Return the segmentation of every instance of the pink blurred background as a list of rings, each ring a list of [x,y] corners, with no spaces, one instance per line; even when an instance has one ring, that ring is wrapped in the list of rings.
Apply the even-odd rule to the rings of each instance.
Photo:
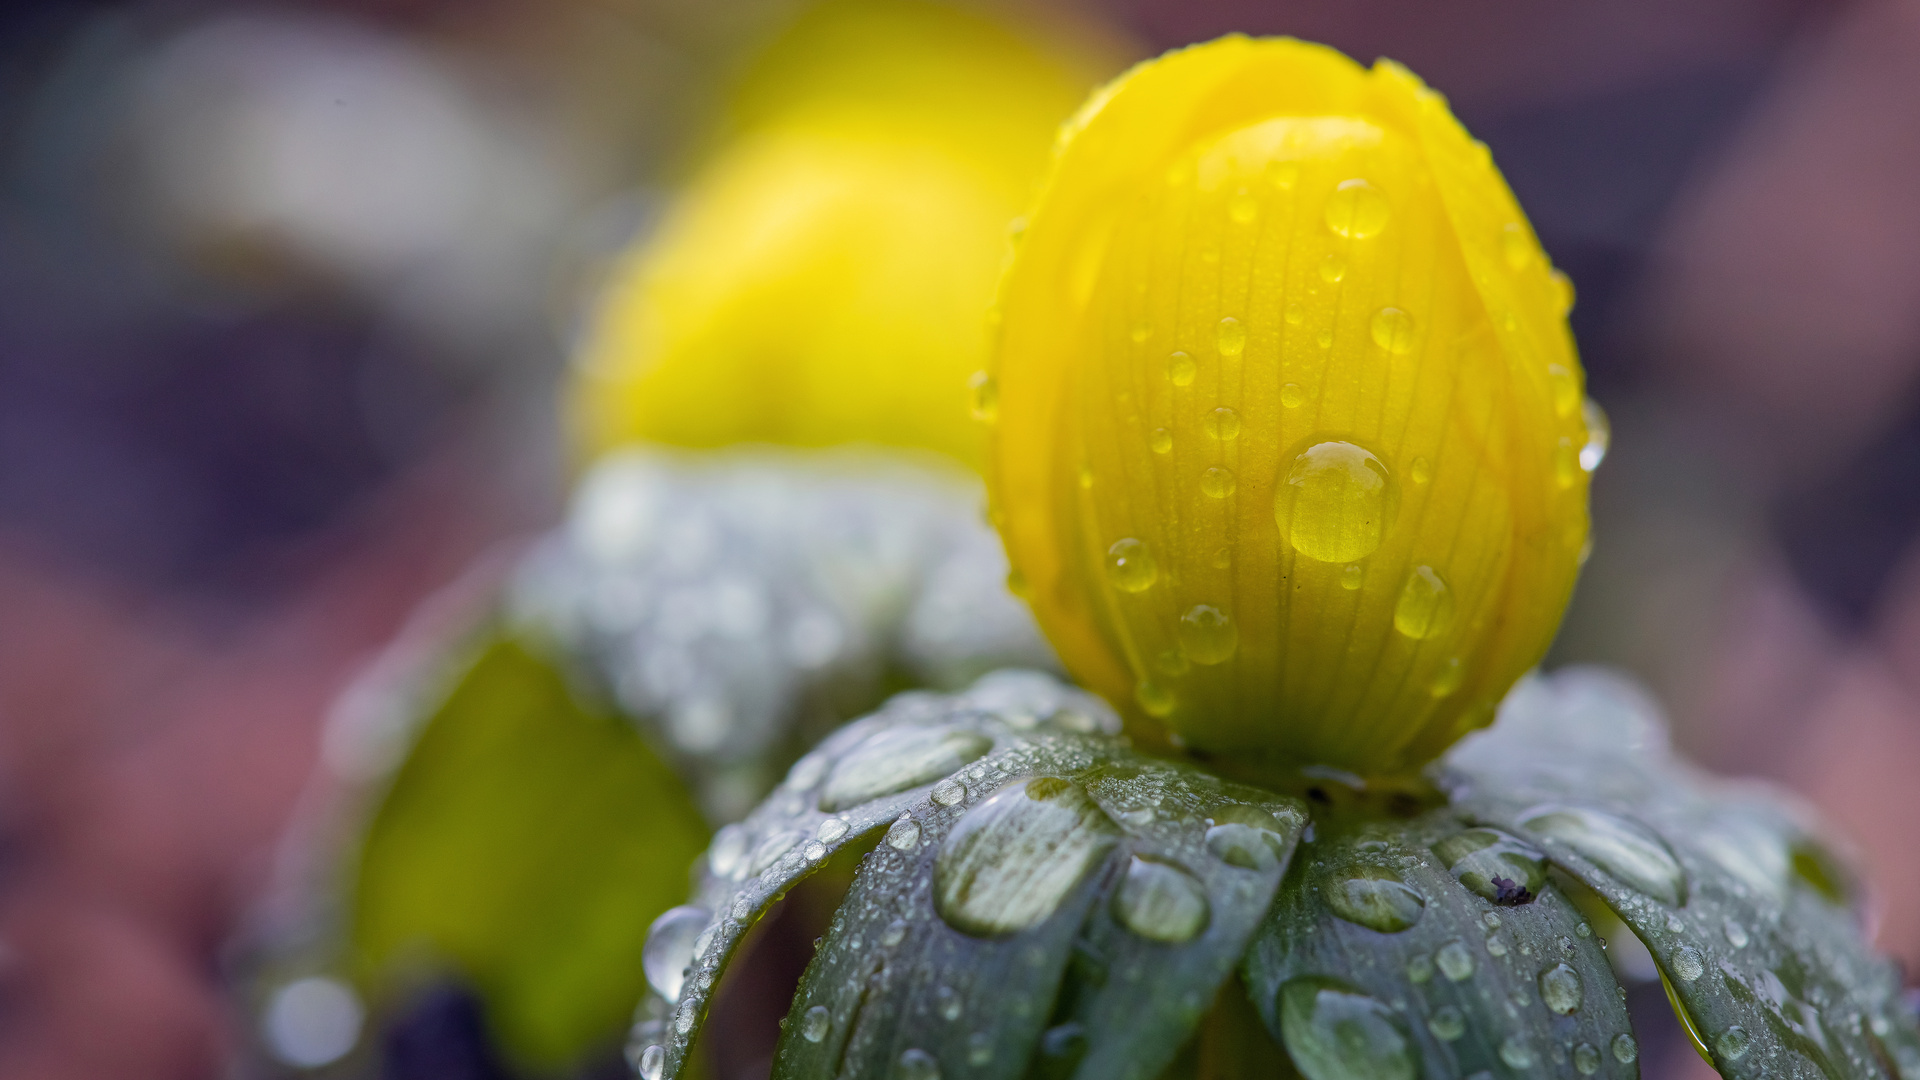
[[[319,725],[340,689],[425,597],[492,545],[549,521],[566,483],[550,406],[579,306],[608,257],[649,220],[729,71],[795,8],[784,0],[403,0],[274,5],[150,0],[8,4],[0,14],[0,1078],[229,1076],[242,1024],[222,993],[223,947],[260,888],[315,757]],[[1595,396],[1613,415],[1614,453],[1595,479],[1596,550],[1552,661],[1617,663],[1649,682],[1672,709],[1678,740],[1705,765],[1785,782],[1850,832],[1871,869],[1881,944],[1920,970],[1920,547],[1920,2],[1764,0],[1575,4],[1114,0],[1077,9],[1152,51],[1232,30],[1293,34],[1405,62],[1442,90],[1492,151],[1580,295],[1573,315]],[[1683,1044],[1649,1047],[1648,1076],[1693,1076],[1703,1068]]]

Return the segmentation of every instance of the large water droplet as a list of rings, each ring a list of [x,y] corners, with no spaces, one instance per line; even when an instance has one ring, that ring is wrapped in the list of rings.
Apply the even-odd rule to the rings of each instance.
[[[912,850],[918,846],[922,829],[917,821],[909,816],[902,816],[890,826],[884,838],[888,845],[903,852]]]
[[[1474,974],[1475,963],[1471,953],[1462,941],[1454,940],[1442,946],[1435,954],[1434,960],[1437,967],[1451,982],[1463,982]]]
[[[1307,447],[1293,459],[1275,497],[1275,518],[1281,532],[1298,552],[1321,561],[1347,563],[1366,557],[1378,548],[1397,508],[1397,489],[1385,464],[1374,453],[1347,441],[1323,441]]]
[[[1391,209],[1385,194],[1364,179],[1355,178],[1344,181],[1338,185],[1326,204],[1325,219],[1328,226],[1336,234],[1357,239],[1375,236],[1387,226]]]
[[[1211,605],[1199,604],[1189,609],[1181,618],[1176,629],[1176,634],[1185,655],[1195,663],[1205,665],[1219,664],[1230,658],[1237,648],[1237,627],[1226,613]]]
[[[1403,586],[1394,610],[1394,625],[1399,632],[1416,640],[1432,639],[1441,635],[1452,625],[1455,609],[1453,593],[1441,575],[1430,566],[1418,565],[1411,570]]]
[[[1246,330],[1244,324],[1236,318],[1229,316],[1220,320],[1216,329],[1216,342],[1219,353],[1223,356],[1237,356],[1243,351],[1246,340]]]
[[[1210,851],[1224,862],[1245,869],[1264,871],[1275,867],[1286,852],[1286,842],[1278,823],[1270,813],[1257,807],[1235,804],[1227,804],[1211,810],[1211,819],[1216,823],[1205,833],[1205,840]]]
[[[1583,401],[1584,421],[1587,432],[1587,439],[1579,453],[1579,463],[1582,469],[1591,473],[1603,462],[1610,445],[1610,422],[1605,412],[1593,399],[1587,398]]]
[[[1434,845],[1434,852],[1459,881],[1477,894],[1497,904],[1516,905],[1530,902],[1538,895],[1546,880],[1546,861],[1542,853],[1512,837],[1492,829],[1471,829],[1447,838]]]
[[[1282,1035],[1293,1062],[1309,1080],[1415,1080],[1416,1065],[1410,1042],[1387,1006],[1330,978],[1306,977],[1290,980],[1279,993]]]
[[[1119,829],[1078,784],[1052,776],[1014,780],[969,811],[952,829],[934,863],[934,902],[942,918],[961,932],[980,937],[1004,936],[1032,927],[1054,913],[1078,884],[1105,858],[1119,837]]]
[[[723,826],[715,835],[708,852],[709,865],[715,874],[723,878],[737,878],[746,872],[750,845],[750,834],[739,824]]]
[[[1668,904],[1682,906],[1687,888],[1684,871],[1663,841],[1645,827],[1605,812],[1577,806],[1547,805],[1528,811],[1522,818],[1521,827],[1539,835],[1560,840],[1622,882]]]
[[[1171,354],[1167,366],[1167,377],[1173,385],[1183,387],[1191,385],[1197,374],[1197,365],[1191,356],[1183,351],[1177,351]]]
[[[1552,1011],[1561,1015],[1568,1015],[1578,1009],[1582,1002],[1583,994],[1583,983],[1581,977],[1575,969],[1562,962],[1539,975],[1539,984],[1542,1001]]]
[[[941,1072],[937,1061],[931,1053],[919,1048],[910,1048],[901,1054],[898,1063],[899,1067],[894,1074],[902,1080],[940,1080]]]
[[[1436,1038],[1450,1042],[1461,1038],[1465,1032],[1465,1018],[1458,1008],[1448,1005],[1437,1008],[1426,1024]]]
[[[642,967],[649,984],[665,1001],[674,1002],[678,1000],[687,972],[694,959],[694,942],[712,919],[710,913],[701,907],[680,906],[669,910],[653,921],[643,948]]]
[[[1167,863],[1134,856],[1113,896],[1112,908],[1115,919],[1135,933],[1150,940],[1176,944],[1191,940],[1204,930],[1210,918],[1210,906],[1200,882],[1186,871]]]
[[[1323,887],[1324,898],[1336,915],[1350,922],[1384,933],[1394,933],[1406,930],[1418,922],[1424,911],[1425,899],[1389,868],[1374,866],[1359,866],[1329,879]]]
[[[1151,587],[1158,579],[1157,563],[1147,545],[1139,539],[1127,538],[1115,542],[1108,550],[1108,576],[1113,585],[1124,592],[1139,593]]]
[[[801,1036],[810,1043],[821,1043],[830,1029],[830,1012],[825,1006],[817,1005],[809,1008],[803,1015],[800,1027]]]
[[[1370,334],[1376,345],[1392,354],[1405,355],[1413,350],[1416,338],[1416,327],[1414,318],[1402,309],[1391,307],[1385,307],[1376,312],[1370,321]]]
[[[975,731],[946,727],[903,727],[882,731],[866,740],[834,765],[821,794],[820,809],[833,813],[946,777],[986,754],[992,747],[991,739]]]
[[[1233,494],[1237,486],[1236,479],[1231,471],[1222,467],[1210,467],[1202,475],[1200,488],[1204,494],[1214,499],[1223,499]]]
[[[1228,441],[1237,437],[1241,428],[1241,421],[1236,411],[1227,407],[1220,407],[1209,412],[1203,419],[1203,425],[1208,435],[1217,440]]]
[[[1705,963],[1702,954],[1692,946],[1681,946],[1671,955],[1670,964],[1673,975],[1683,982],[1694,982],[1705,972]]]

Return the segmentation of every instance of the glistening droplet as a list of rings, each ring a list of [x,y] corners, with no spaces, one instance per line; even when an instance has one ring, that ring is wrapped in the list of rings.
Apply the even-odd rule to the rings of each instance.
[[[1388,223],[1392,211],[1385,194],[1364,179],[1355,178],[1341,182],[1329,198],[1325,210],[1325,219],[1329,228],[1338,235],[1359,239],[1370,237],[1382,231]]]
[[[1185,655],[1195,663],[1205,665],[1219,664],[1230,658],[1237,648],[1238,631],[1230,617],[1220,609],[1211,605],[1201,604],[1192,607],[1182,616],[1176,628],[1176,634]]]
[[[1385,464],[1375,454],[1351,442],[1331,440],[1313,443],[1294,457],[1275,497],[1275,518],[1281,532],[1298,552],[1320,561],[1345,563],[1364,558],[1378,548],[1397,508],[1397,489]]]
[[[1183,351],[1176,351],[1170,355],[1167,366],[1167,377],[1172,384],[1179,387],[1185,387],[1192,384],[1197,374],[1197,365],[1191,356]]]
[[[1573,1047],[1572,1060],[1577,1071],[1584,1076],[1594,1075],[1599,1069],[1602,1061],[1600,1051],[1590,1043],[1582,1042]]]
[[[1395,307],[1384,307],[1375,313],[1370,322],[1370,334],[1376,345],[1392,354],[1405,355],[1413,350],[1416,339],[1416,328],[1414,318],[1403,310]]]
[[[1590,397],[1583,400],[1584,423],[1587,430],[1587,439],[1579,453],[1579,463],[1582,469],[1590,473],[1597,469],[1604,460],[1610,445],[1610,422],[1604,410]]]
[[[1561,1015],[1569,1015],[1581,1006],[1583,995],[1583,982],[1577,971],[1566,963],[1560,963],[1542,973],[1538,979],[1542,1001],[1552,1011]]]
[[[1611,1047],[1614,1058],[1622,1064],[1630,1064],[1637,1060],[1638,1054],[1638,1044],[1630,1034],[1622,1033],[1613,1040]]]
[[[1220,355],[1228,357],[1237,356],[1243,351],[1246,341],[1246,327],[1236,318],[1230,316],[1220,319],[1216,329],[1216,344]]]
[[[900,851],[910,851],[918,846],[921,833],[919,823],[909,816],[902,816],[894,822],[885,835],[885,840],[888,845]]]
[[[1606,812],[1583,807],[1557,804],[1537,807],[1522,815],[1521,828],[1537,835],[1559,840],[1625,884],[1674,907],[1683,905],[1686,893],[1685,873],[1663,840],[1643,826]]]
[[[978,732],[956,727],[900,727],[877,732],[835,763],[823,788],[819,804],[821,810],[833,814],[886,795],[940,780],[986,754],[993,747],[990,739]]]
[[[1222,467],[1211,467],[1202,474],[1201,489],[1204,494],[1214,499],[1223,499],[1233,494],[1236,489],[1236,481],[1232,471]]]
[[[1119,838],[1119,829],[1077,784],[1053,776],[1014,780],[977,805],[957,822],[934,860],[933,891],[935,907],[945,921],[959,931],[977,937],[1001,937],[1035,926],[1054,913],[1084,878],[1105,859]]]
[[[1292,979],[1280,989],[1279,998],[1282,1037],[1294,1064],[1311,1080],[1413,1080],[1418,1072],[1412,1047],[1391,1010],[1379,1001],[1332,979],[1312,976]]]
[[[659,916],[650,927],[642,952],[642,967],[648,983],[658,995],[669,1002],[676,1002],[679,998],[688,970],[694,959],[694,942],[711,920],[711,914],[703,908],[692,906],[679,906],[671,909]]]
[[[1235,410],[1227,407],[1219,407],[1206,414],[1203,420],[1203,425],[1208,435],[1217,440],[1230,441],[1238,436],[1241,426],[1240,418]]]
[[[1149,940],[1175,944],[1191,940],[1205,930],[1210,917],[1210,906],[1203,887],[1190,873],[1171,864],[1134,856],[1114,894],[1112,905],[1113,915],[1124,927]]]
[[[818,1043],[824,1040],[830,1026],[830,1012],[825,1006],[816,1005],[809,1008],[803,1015],[800,1027],[802,1037],[812,1043]]]
[[[1720,1057],[1728,1061],[1737,1061],[1745,1056],[1751,1044],[1750,1035],[1741,1027],[1735,1024],[1723,1032],[1715,1039],[1715,1048]]]
[[[661,1080],[664,1072],[666,1054],[663,1045],[648,1045],[640,1054],[638,1071],[643,1080]]]
[[[1445,944],[1435,953],[1434,960],[1436,965],[1449,980],[1456,983],[1464,981],[1473,975],[1475,963],[1471,953],[1462,941],[1454,940]]]
[[[1395,606],[1394,625],[1399,632],[1418,641],[1438,637],[1451,627],[1456,607],[1452,591],[1442,577],[1431,566],[1417,565],[1408,575]]]
[[[1215,808],[1211,813],[1212,826],[1205,833],[1205,841],[1210,852],[1227,864],[1249,870],[1264,871],[1274,868],[1286,854],[1287,843],[1274,816],[1261,808],[1239,804],[1228,804]]]
[[[1158,566],[1145,542],[1132,538],[1124,538],[1112,544],[1108,551],[1108,577],[1114,586],[1124,592],[1139,593],[1151,587],[1158,580]]]
[[[1357,866],[1333,875],[1322,886],[1323,897],[1335,914],[1346,921],[1383,933],[1396,933],[1412,927],[1420,920],[1425,908],[1425,899],[1390,869],[1377,866]]]
[[[1337,283],[1345,277],[1347,270],[1347,265],[1344,259],[1335,254],[1330,254],[1322,260],[1319,269],[1319,273],[1322,279],[1329,283]]]
[[[1429,1029],[1436,1038],[1450,1042],[1461,1038],[1465,1032],[1465,1019],[1459,1009],[1449,1005],[1438,1008],[1428,1020],[1427,1025]]]

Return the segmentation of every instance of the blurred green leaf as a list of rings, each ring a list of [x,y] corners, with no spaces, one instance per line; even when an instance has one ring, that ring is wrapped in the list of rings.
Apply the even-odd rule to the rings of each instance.
[[[494,1034],[510,1057],[537,1070],[564,1066],[597,1043],[617,1041],[646,990],[640,954],[651,921],[686,895],[690,865],[706,844],[708,830],[682,784],[627,721],[578,700],[558,672],[510,640],[485,648],[424,729],[365,832],[352,904],[354,953],[360,978],[379,996],[416,975],[452,968],[479,990]]]

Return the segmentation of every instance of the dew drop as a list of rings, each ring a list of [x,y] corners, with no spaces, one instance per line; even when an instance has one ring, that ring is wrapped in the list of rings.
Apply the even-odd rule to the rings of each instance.
[[[953,779],[947,779],[936,785],[930,793],[930,800],[937,805],[951,807],[961,802],[965,796],[965,789],[963,785]]]
[[[1498,1052],[1500,1059],[1511,1068],[1518,1070],[1531,1068],[1535,1063],[1535,1054],[1518,1036],[1508,1036],[1500,1045]]]
[[[1561,841],[1614,877],[1648,895],[1675,907],[1683,904],[1686,891],[1685,873],[1664,842],[1644,827],[1611,814],[1579,806],[1549,805],[1532,809],[1522,816],[1521,828],[1539,835]]]
[[[997,380],[984,371],[974,373],[969,382],[971,392],[972,412],[975,419],[982,422],[991,423],[997,419],[999,399],[999,391]]]
[[[1241,224],[1247,224],[1252,222],[1257,218],[1259,210],[1258,202],[1249,194],[1242,192],[1230,199],[1228,205],[1228,212],[1231,219],[1235,222]]]
[[[1229,315],[1221,319],[1216,327],[1216,342],[1219,353],[1223,356],[1237,356],[1243,351],[1246,340],[1246,330],[1241,321]]]
[[[1694,982],[1705,972],[1704,958],[1698,950],[1691,946],[1682,946],[1673,953],[1670,962],[1673,974],[1683,982]]]
[[[1170,689],[1160,683],[1150,680],[1143,680],[1136,687],[1135,695],[1138,702],[1149,715],[1158,718],[1171,714],[1177,703]]]
[[[931,1053],[919,1048],[909,1048],[902,1053],[898,1060],[898,1068],[894,1074],[902,1080],[940,1080],[941,1072],[937,1061]]]
[[[1431,980],[1434,972],[1433,959],[1425,954],[1417,954],[1407,963],[1406,970],[1408,979],[1417,984],[1425,983]]]
[[[1434,844],[1433,850],[1450,872],[1471,891],[1497,904],[1512,906],[1530,902],[1539,895],[1547,878],[1546,860],[1542,853],[1514,838],[1494,829],[1469,829]]]
[[[1485,946],[1489,954],[1497,958],[1507,956],[1508,948],[1504,940],[1496,935],[1489,935],[1485,942]]]
[[[709,865],[715,874],[723,878],[734,879],[746,872],[749,849],[749,835],[743,827],[736,824],[723,827],[715,836],[708,853]]]
[[[663,1046],[656,1044],[647,1046],[641,1053],[639,1063],[639,1073],[643,1080],[660,1080],[664,1072],[666,1052]]]
[[[1416,456],[1411,464],[1409,472],[1410,477],[1414,483],[1423,485],[1431,481],[1431,466],[1427,458],[1423,456]]]
[[[1419,565],[1408,575],[1395,606],[1394,625],[1400,633],[1416,640],[1428,640],[1439,636],[1449,629],[1454,617],[1455,603],[1452,591],[1441,576],[1429,566]]]
[[[1322,889],[1325,900],[1336,915],[1349,922],[1383,933],[1396,933],[1412,927],[1420,920],[1425,908],[1425,898],[1405,883],[1391,869],[1375,866],[1362,866],[1351,869],[1350,875],[1329,880]]]
[[[1171,451],[1173,444],[1173,438],[1170,430],[1164,427],[1153,429],[1149,435],[1149,447],[1155,454],[1165,454]]]
[[[1197,365],[1191,356],[1183,351],[1175,351],[1169,359],[1166,372],[1168,380],[1175,386],[1186,387],[1193,383],[1197,374]]]
[[[1108,577],[1115,587],[1127,593],[1140,593],[1154,585],[1158,578],[1157,564],[1146,544],[1138,539],[1126,538],[1113,543],[1108,551]]]
[[[754,849],[748,864],[749,873],[757,875],[762,872],[804,839],[805,834],[794,829],[773,834],[762,840]]]
[[[1118,839],[1119,829],[1077,784],[1056,777],[1032,777],[1012,781],[973,808],[956,823],[934,861],[933,892],[936,911],[953,928],[978,938],[1011,935],[1039,924],[1054,913],[1071,892],[1106,857]]]
[[[1630,1034],[1622,1033],[1613,1040],[1611,1046],[1612,1054],[1617,1061],[1623,1064],[1630,1064],[1637,1060],[1638,1054],[1638,1048],[1637,1043]]]
[[[1741,923],[1730,918],[1725,921],[1724,929],[1725,935],[1730,944],[1736,949],[1745,948],[1748,944],[1750,939],[1747,931]]]
[[[1364,567],[1358,563],[1352,563],[1342,568],[1340,576],[1340,583],[1342,588],[1349,591],[1358,590],[1364,582],[1365,574]]]
[[[1590,1043],[1582,1042],[1573,1047],[1572,1060],[1577,1071],[1582,1075],[1591,1076],[1599,1070],[1602,1061],[1600,1051]]]
[[[1387,1006],[1332,979],[1305,976],[1288,981],[1280,990],[1281,1032],[1289,1054],[1302,1073],[1313,1080],[1414,1080],[1417,1071],[1411,1045]]]
[[[822,821],[816,832],[816,838],[820,841],[826,843],[833,843],[846,835],[849,830],[848,824],[844,819],[833,817]]]
[[[1249,870],[1268,871],[1277,866],[1286,853],[1287,845],[1278,823],[1270,813],[1257,807],[1240,804],[1227,804],[1213,809],[1210,816],[1214,823],[1206,832],[1205,841],[1210,852],[1227,864]]]
[[[1370,322],[1371,337],[1377,346],[1395,355],[1406,355],[1414,349],[1416,338],[1416,328],[1414,318],[1403,310],[1395,307],[1384,307],[1375,313]]]
[[[711,920],[711,914],[703,908],[692,906],[679,906],[666,911],[652,923],[642,950],[642,967],[648,983],[660,997],[671,1003],[678,1001],[689,968],[694,960],[694,943]]]
[[[1241,428],[1240,418],[1235,410],[1227,407],[1219,407],[1206,414],[1203,423],[1207,434],[1216,440],[1229,441],[1237,437]]]
[[[1566,364],[1554,363],[1547,366],[1547,375],[1552,402],[1556,414],[1563,418],[1570,417],[1580,406],[1582,399],[1580,386],[1571,369]]]
[[[1587,439],[1579,454],[1579,463],[1582,469],[1590,473],[1596,470],[1604,460],[1610,445],[1610,422],[1604,410],[1591,398],[1585,398],[1582,405],[1584,422],[1587,432]]]
[[[826,857],[828,850],[825,845],[817,841],[809,841],[802,850],[803,857],[810,863],[817,863]]]
[[[1464,943],[1458,940],[1453,940],[1442,946],[1435,954],[1435,964],[1451,982],[1463,982],[1474,974],[1475,965],[1472,955]]]
[[[1177,944],[1192,940],[1206,928],[1210,917],[1210,906],[1201,883],[1185,870],[1167,863],[1134,856],[1115,892],[1112,903],[1113,916],[1123,925],[1143,938],[1164,943]]]
[[[1390,216],[1390,205],[1384,193],[1364,179],[1355,178],[1344,181],[1338,185],[1326,204],[1325,217],[1328,227],[1337,234],[1356,239],[1366,238],[1377,234],[1385,228]]]
[[[1280,397],[1283,407],[1291,409],[1297,408],[1303,404],[1306,396],[1302,387],[1296,383],[1287,383],[1282,386]]]
[[[918,846],[921,831],[918,822],[909,816],[903,816],[894,822],[885,835],[885,839],[888,845],[900,851],[910,851]]]
[[[1176,634],[1185,655],[1197,664],[1210,665],[1222,663],[1234,654],[1238,641],[1237,627],[1226,613],[1211,605],[1200,604],[1192,607],[1182,616],[1176,628]]]
[[[1448,1004],[1437,1009],[1427,1021],[1428,1028],[1436,1038],[1449,1042],[1462,1038],[1465,1032],[1465,1020],[1460,1010]]]
[[[956,727],[900,727],[882,731],[869,738],[835,764],[822,790],[819,807],[831,814],[946,777],[988,753],[993,741],[978,732]]]
[[[1719,1056],[1728,1061],[1738,1061],[1746,1054],[1751,1044],[1750,1035],[1741,1027],[1736,1025],[1730,1027],[1720,1034],[1715,1041],[1715,1048]]]
[[[1319,266],[1319,276],[1328,283],[1338,283],[1345,277],[1347,270],[1347,264],[1339,255],[1328,254]]]
[[[825,1006],[817,1005],[808,1009],[803,1015],[800,1026],[800,1033],[805,1040],[811,1043],[819,1043],[823,1041],[830,1027],[830,1012]]]
[[[1542,1001],[1553,1012],[1560,1015],[1568,1015],[1578,1009],[1582,1002],[1583,994],[1583,983],[1581,977],[1575,969],[1562,962],[1539,975],[1539,985]]]
[[[1428,691],[1431,696],[1443,699],[1457,691],[1463,680],[1465,671],[1462,661],[1457,657],[1451,657],[1442,662],[1429,682]]]
[[[1384,463],[1370,451],[1347,441],[1323,441],[1309,446],[1294,458],[1275,498],[1275,518],[1281,532],[1298,552],[1320,561],[1345,563],[1366,557],[1378,548],[1397,508],[1397,490]]]
[[[1501,245],[1504,259],[1510,270],[1517,271],[1524,269],[1532,260],[1533,250],[1523,227],[1516,223],[1510,223],[1502,229]]]

